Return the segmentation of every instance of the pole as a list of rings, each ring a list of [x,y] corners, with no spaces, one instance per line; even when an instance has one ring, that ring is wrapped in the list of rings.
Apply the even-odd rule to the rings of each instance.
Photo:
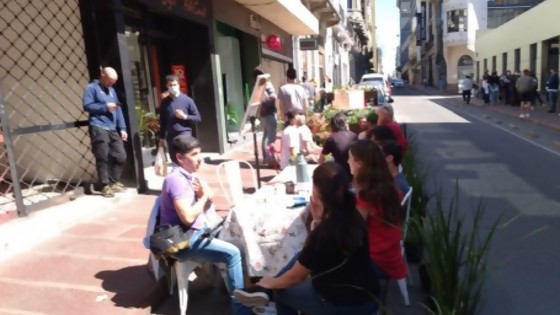
[[[255,124],[256,118],[255,116],[250,116],[251,130],[253,134],[254,149],[255,163],[257,175],[257,181],[258,189],[262,188],[261,187],[260,165],[259,160],[258,153],[258,149],[257,136]]]

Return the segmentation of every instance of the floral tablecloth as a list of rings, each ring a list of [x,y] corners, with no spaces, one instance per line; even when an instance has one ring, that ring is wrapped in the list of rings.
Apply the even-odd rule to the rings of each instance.
[[[222,239],[242,246],[245,256],[249,276],[254,277],[275,275],[297,252],[301,251],[307,235],[307,230],[304,224],[308,214],[306,207],[290,208],[289,204],[293,201],[293,196],[281,194],[276,191],[281,188],[273,185],[266,185],[242,203],[233,208],[230,221],[220,235]],[[270,182],[273,183],[280,183],[291,180],[295,180],[295,170],[289,166]],[[301,196],[309,197],[309,189],[305,189]],[[311,173],[315,166],[308,166]]]

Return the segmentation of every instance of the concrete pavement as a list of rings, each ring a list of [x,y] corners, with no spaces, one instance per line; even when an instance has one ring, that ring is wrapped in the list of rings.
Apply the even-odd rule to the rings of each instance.
[[[107,199],[97,196],[86,196],[54,208],[37,212],[27,218],[13,219],[0,225],[0,240],[2,247],[0,254],[0,314],[99,315],[126,314],[151,314],[153,306],[159,305],[167,296],[163,283],[156,283],[149,274],[146,266],[148,251],[142,245],[147,219],[155,198],[153,195],[139,195],[130,190],[114,199]],[[215,204],[220,213],[225,214],[229,206],[221,193],[215,170],[219,163],[226,160],[253,160],[252,142],[216,159],[207,160],[199,172],[217,193]],[[262,169],[261,178],[266,181],[275,175],[277,171]],[[243,182],[250,184],[250,173],[249,169],[242,169]]]

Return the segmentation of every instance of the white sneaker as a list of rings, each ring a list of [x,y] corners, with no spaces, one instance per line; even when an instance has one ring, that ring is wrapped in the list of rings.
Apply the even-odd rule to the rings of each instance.
[[[530,114],[525,114],[525,118],[529,118],[530,116]]]
[[[524,114],[520,114],[519,117],[520,118],[525,118],[525,115]]]

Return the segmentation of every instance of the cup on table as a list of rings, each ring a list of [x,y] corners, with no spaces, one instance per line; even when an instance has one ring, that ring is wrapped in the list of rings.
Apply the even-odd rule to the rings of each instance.
[[[285,183],[285,193],[289,195],[291,195],[295,194],[295,186],[296,186],[294,182],[290,181]]]

